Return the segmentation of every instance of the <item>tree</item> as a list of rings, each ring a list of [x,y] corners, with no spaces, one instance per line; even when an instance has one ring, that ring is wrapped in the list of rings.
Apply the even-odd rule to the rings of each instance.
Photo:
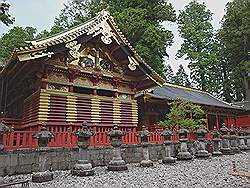
[[[172,5],[163,0],[153,0],[155,1],[147,0],[121,0],[86,0],[82,1],[78,0],[72,0],[61,12],[59,16],[56,18],[55,25],[64,28],[69,28],[83,22],[92,17],[98,12],[105,8],[108,8],[115,20],[121,30],[128,39],[135,49],[148,64],[162,76],[164,76],[164,56],[166,56],[166,47],[171,45],[173,42],[173,36],[172,32],[167,30],[162,27],[161,23],[165,21],[174,22],[176,18],[174,9],[173,9]]]
[[[15,26],[6,33],[0,38],[0,61],[5,63],[9,60],[11,53],[14,48],[22,47],[26,45],[25,41],[29,41],[33,39],[35,34],[36,30],[35,28],[29,27],[24,28]]]
[[[170,112],[166,114],[166,116],[165,120],[159,122],[160,125],[164,127],[173,128],[178,124],[180,128],[191,128],[191,127],[195,128],[202,127],[205,125],[205,121],[204,117],[205,113],[201,106],[194,104],[190,101],[184,100],[175,100],[168,104],[171,106]],[[190,114],[192,114],[192,121],[190,118]]]
[[[170,65],[168,64],[167,63],[164,73],[165,71],[165,78],[168,80],[166,81],[173,82],[174,74],[172,69]]]
[[[222,26],[218,33],[218,36],[220,44],[220,60],[223,83],[223,95],[226,100],[230,102],[233,100],[240,101],[244,99],[246,95],[246,89],[244,85],[244,80],[246,80],[247,75],[250,71],[250,10],[250,0],[235,0],[228,3],[226,7],[226,13],[223,18],[222,22]]]
[[[188,78],[188,76],[185,71],[182,65],[180,65],[178,70],[176,74],[173,78],[172,80],[175,84],[184,86],[189,87],[191,86],[191,84]]]
[[[191,71],[191,77],[194,82],[199,89],[206,90],[210,92],[216,92],[218,87],[216,80],[219,78],[219,74],[217,70],[218,64],[218,59],[216,54],[217,50],[217,46],[215,42],[212,24],[211,23],[212,17],[212,13],[206,7],[204,3],[200,4],[195,1],[191,1],[185,8],[185,10],[180,12],[178,19],[178,26],[180,34],[184,41],[177,53],[177,57],[185,57],[185,59],[190,61],[188,66]]]
[[[9,13],[10,4],[5,2],[5,1],[1,2],[0,3],[0,21],[4,23],[5,25],[9,26],[11,23],[12,25],[15,20]]]

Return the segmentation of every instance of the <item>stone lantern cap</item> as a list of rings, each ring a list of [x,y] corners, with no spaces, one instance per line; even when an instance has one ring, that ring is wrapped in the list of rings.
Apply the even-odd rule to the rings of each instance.
[[[201,127],[199,127],[196,131],[197,134],[206,134],[207,132],[207,130],[205,128]]]
[[[161,132],[161,134],[164,138],[166,136],[170,136],[174,135],[174,132],[172,131],[168,128],[165,128],[167,129],[163,129],[165,130]]]
[[[178,133],[181,134],[185,134],[189,133],[189,130],[184,128],[182,128],[178,130]]]
[[[238,132],[240,136],[244,136],[246,132],[240,127],[238,130]]]
[[[8,133],[13,131],[13,129],[4,124],[1,120],[0,122],[0,132],[1,134]]]
[[[231,125],[229,130],[231,135],[236,135],[236,134],[238,131],[239,130],[235,128],[234,125]]]
[[[33,138],[42,139],[50,139],[54,137],[54,134],[49,131],[48,131],[46,127],[41,127],[41,128],[40,132],[37,133],[33,135]]]
[[[150,133],[145,126],[143,126],[141,131],[138,131],[136,135],[140,137],[146,137],[150,135]]]
[[[127,133],[128,132],[119,130],[118,125],[115,124],[113,127],[114,128],[110,128],[112,129],[108,132],[106,134],[111,137],[120,137],[127,134]]]
[[[223,135],[228,133],[229,129],[226,127],[225,123],[223,123],[221,128],[220,129],[220,130]]]
[[[219,131],[216,129],[215,128],[212,132],[213,139],[214,138],[219,138],[220,134],[221,135]]]
[[[147,129],[147,127],[143,126],[141,131],[138,131],[136,135],[137,136],[141,137],[141,144],[143,145],[147,145],[148,143],[148,137],[150,134],[150,133]]]
[[[72,131],[74,132],[72,134],[78,137],[83,137],[88,138],[96,134],[94,132],[93,130],[88,128],[88,126],[87,122],[83,122],[82,127],[76,131]]]

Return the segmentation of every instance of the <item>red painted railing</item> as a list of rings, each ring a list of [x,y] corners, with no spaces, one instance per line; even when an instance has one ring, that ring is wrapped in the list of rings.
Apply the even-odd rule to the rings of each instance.
[[[37,133],[37,131],[15,131],[10,133],[3,135],[3,145],[5,146],[5,150],[7,151],[21,149],[25,149],[25,148],[29,149],[38,148],[38,140],[32,137],[33,134]],[[77,137],[73,135],[71,131],[60,132],[56,131],[52,131],[54,135],[54,138],[50,139],[48,146],[52,148],[72,148],[77,146]],[[95,135],[90,137],[90,147],[106,146],[110,146],[111,145],[110,141],[110,137],[105,134],[109,131],[111,127],[93,127],[94,132],[95,130]],[[123,144],[131,145],[132,144],[139,144],[141,141],[140,137],[137,136],[136,128],[133,128],[128,132],[129,128],[122,128],[123,130],[127,130],[128,134],[122,137]],[[149,142],[155,144],[163,144],[163,137],[160,135],[161,131],[157,131],[153,132],[149,135]],[[188,133],[188,140],[195,140],[196,138],[195,133]],[[179,141],[179,135],[177,134],[170,138],[174,141]],[[211,139],[211,134],[207,134],[207,139]]]

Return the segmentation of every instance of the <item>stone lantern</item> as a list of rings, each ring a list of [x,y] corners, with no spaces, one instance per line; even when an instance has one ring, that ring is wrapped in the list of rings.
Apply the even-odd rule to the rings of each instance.
[[[240,150],[247,150],[247,145],[245,143],[245,133],[243,129],[241,128],[240,127],[238,132],[239,136],[239,146]]]
[[[93,130],[88,129],[88,127],[87,122],[83,122],[81,129],[77,129],[79,130],[73,132],[73,135],[77,136],[79,151],[79,159],[80,159],[77,164],[76,163],[71,171],[72,175],[81,176],[89,176],[94,175],[94,171],[91,164],[88,159],[89,159],[89,155],[87,149],[89,147],[90,143],[90,137],[94,135],[95,133],[94,134]]]
[[[174,135],[173,131],[172,131],[167,128],[162,132],[161,131],[161,135],[162,135],[164,139],[164,143],[162,144],[164,144],[165,156],[164,156],[162,161],[164,164],[169,163],[174,163],[176,162],[176,158],[175,158],[171,156],[172,151],[173,141],[171,141],[171,136]]]
[[[231,155],[229,154],[233,154],[232,150],[230,148],[230,140],[229,142],[230,136],[228,134],[229,130],[226,126],[225,123],[223,123],[221,128],[220,131],[222,135],[222,142],[220,151],[224,154]]]
[[[187,129],[183,128],[180,128],[178,132],[179,134],[180,148],[177,155],[177,159],[180,160],[191,160],[193,157],[188,150],[187,143],[188,139],[187,136],[189,132]]]
[[[210,157],[211,155],[206,149],[206,142],[205,135],[207,134],[207,130],[201,127],[196,130],[197,138],[196,142],[195,140],[196,151],[195,155],[196,157],[205,158]]]
[[[49,140],[54,137],[54,134],[48,131],[46,127],[41,127],[41,128],[40,132],[37,133],[33,135],[33,138],[38,139],[38,146],[41,147],[48,147]]]
[[[250,129],[248,127],[247,131],[246,142],[248,150],[250,150]]]
[[[231,150],[235,153],[240,153],[239,144],[239,140],[237,134],[238,131],[232,124],[229,130],[230,134],[230,140]]]
[[[140,166],[144,167],[148,167],[153,166],[153,162],[149,159],[149,155],[148,146],[149,146],[148,137],[150,134],[150,133],[145,126],[143,126],[141,132],[140,130],[137,134],[137,136],[141,137],[141,144],[143,153],[143,157],[144,159],[140,162]]]
[[[32,182],[40,183],[49,181],[53,180],[53,173],[50,171],[45,171],[45,167],[44,167],[46,162],[46,158],[39,158],[39,166],[40,172],[39,172],[32,174]],[[38,146],[42,149],[46,149],[48,146],[49,139],[53,138],[54,137],[53,133],[49,132],[46,127],[42,127],[40,131],[40,132],[37,133],[33,135],[33,138],[38,139]]]
[[[121,154],[122,136],[126,135],[127,133],[126,131],[122,131],[118,129],[118,125],[114,125],[112,129],[108,132],[106,133],[111,139],[111,144],[113,147],[113,157],[111,161],[109,162],[108,166],[108,170],[111,171],[123,171],[128,169],[126,164],[124,160],[122,158]]]
[[[3,135],[5,134],[13,131],[13,129],[4,124],[1,120],[0,123],[0,150],[1,152],[4,148],[3,141]]]
[[[222,152],[220,152],[221,140],[220,136],[220,132],[216,129],[216,126],[212,132],[213,140],[212,138],[213,144],[213,150],[212,155],[217,156],[223,155],[222,154]]]

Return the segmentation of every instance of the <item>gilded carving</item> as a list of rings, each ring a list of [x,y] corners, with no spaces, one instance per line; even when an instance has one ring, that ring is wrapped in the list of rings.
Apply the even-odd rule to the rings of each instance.
[[[79,77],[74,80],[74,85],[79,86],[93,86],[93,83],[87,78]]]
[[[63,85],[58,84],[48,83],[48,90],[62,91],[67,92],[68,92],[68,87]]]
[[[65,83],[69,83],[69,81],[67,77],[64,73],[51,72],[48,76],[48,80],[55,82]]]
[[[136,65],[138,65],[138,64],[134,58],[129,56],[128,57],[128,62],[129,60],[128,68],[132,71],[136,70]]]

